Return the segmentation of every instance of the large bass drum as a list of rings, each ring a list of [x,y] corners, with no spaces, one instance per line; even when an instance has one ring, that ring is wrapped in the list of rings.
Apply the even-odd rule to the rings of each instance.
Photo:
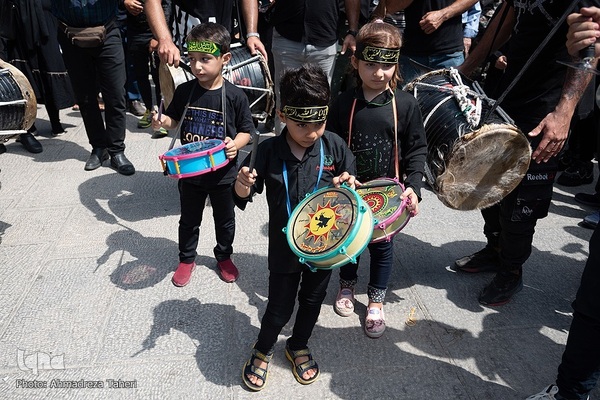
[[[25,132],[32,126],[36,119],[37,107],[37,103],[34,91],[24,74],[11,64],[0,60],[0,142]]]
[[[483,209],[497,203],[520,183],[529,166],[531,155],[531,148],[525,135],[515,126],[509,116],[499,107],[493,112],[484,125],[480,126],[480,118],[486,115],[493,105],[474,81],[471,87],[463,83],[463,79],[455,68],[431,71],[406,84],[405,89],[413,94],[418,101],[423,118],[427,140],[428,151],[426,167],[426,179],[441,201],[449,207],[461,210]]]

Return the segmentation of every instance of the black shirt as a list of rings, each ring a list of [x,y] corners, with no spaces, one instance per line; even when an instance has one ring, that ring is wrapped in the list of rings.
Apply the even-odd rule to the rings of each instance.
[[[392,102],[392,94],[387,90],[368,103],[364,98],[362,88],[358,88],[342,93],[336,100],[330,109],[327,125],[327,129],[339,134],[347,144],[349,131],[349,117],[354,99],[357,99],[352,125],[352,137],[350,143],[350,147],[357,160],[357,178],[362,182],[383,177],[395,178],[394,133],[394,123]],[[395,96],[398,120],[398,141],[400,165],[400,175],[407,175],[403,182],[408,187],[412,187],[419,198],[427,152],[426,138],[420,109],[417,101],[411,94],[396,89]]]
[[[233,28],[232,20],[233,21],[232,11],[233,9],[233,0],[172,0],[175,5],[179,6],[182,10],[199,19],[203,23],[209,22],[209,18],[214,17],[216,22],[222,25],[231,33]]]
[[[414,1],[404,10],[405,16],[406,26],[404,31],[403,44],[401,52],[405,55],[428,56],[442,54],[449,54],[463,50],[464,46],[463,41],[463,32],[461,15],[458,15],[442,23],[439,28],[430,34],[426,34],[421,28],[419,23],[424,15],[428,12],[442,9],[447,7],[457,0],[423,0],[421,1]]]
[[[276,0],[271,22],[279,34],[285,38],[294,41],[301,42],[304,37],[307,43],[316,46],[327,47],[333,45],[337,40],[337,29],[339,17],[339,8],[337,0]]]
[[[502,108],[517,122],[521,120],[538,121],[543,118],[554,109],[560,98],[567,68],[555,61],[560,60],[569,60],[565,44],[568,27],[565,21],[554,35],[501,104]],[[507,54],[508,66],[501,80],[498,93],[502,93],[511,82],[553,27],[564,12],[570,2],[566,1],[537,0],[516,1],[508,0],[509,5],[514,6],[517,20],[510,39]]]
[[[283,163],[286,163],[288,178],[289,197],[292,209],[309,194],[313,192],[319,171],[320,161],[320,149],[322,144],[324,150],[323,171],[318,187],[320,189],[332,184],[333,178],[345,172],[355,175],[355,159],[347,146],[339,136],[330,132],[326,131],[319,141],[307,149],[302,160],[298,160],[292,153],[286,139],[288,133],[286,127],[279,136],[265,140],[258,147],[255,166],[258,176],[255,184],[252,188],[251,196],[247,199],[241,199],[234,193],[236,204],[243,210],[254,192],[261,194],[266,185],[266,193],[269,212],[269,237],[268,258],[269,270],[280,273],[289,273],[301,271],[307,266],[298,262],[298,257],[291,250],[285,234],[282,230],[286,227],[289,218],[286,203],[287,196],[283,178]],[[245,160],[244,165],[249,165],[249,155]]]
[[[226,136],[233,139],[238,132],[249,133],[255,131],[247,97],[243,91],[225,79],[224,84],[226,92],[227,130],[223,130],[223,122],[222,89],[208,90],[201,87],[196,79],[179,85],[176,89],[172,100],[164,114],[179,122],[189,98],[190,104],[180,131],[180,139],[182,144],[209,139],[217,139],[224,140]],[[237,157],[229,161],[227,165],[212,172],[189,178],[184,178],[189,182],[203,186],[212,187],[216,185],[231,184],[237,176],[236,163]],[[190,93],[193,89],[193,93],[190,99]]]

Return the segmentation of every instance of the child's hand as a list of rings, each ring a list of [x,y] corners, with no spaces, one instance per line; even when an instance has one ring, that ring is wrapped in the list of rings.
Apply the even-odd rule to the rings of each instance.
[[[340,187],[341,183],[346,183],[350,188],[355,189],[356,185],[356,180],[355,176],[351,175],[347,172],[343,172],[342,174],[337,177],[333,177],[333,183],[335,187]]]
[[[405,189],[405,190],[401,195],[401,199],[405,199],[406,198],[408,199],[406,209],[410,212],[410,216],[413,217],[419,214],[418,203],[419,203],[418,198],[414,191],[411,187],[409,187]]]
[[[230,159],[234,159],[237,155],[238,150],[235,141],[229,137],[226,137],[224,141],[225,145],[226,158]]]
[[[165,121],[167,116],[161,115],[160,122],[158,119],[158,115],[157,113],[153,111],[152,114],[153,114],[152,119],[152,128],[154,131],[158,131],[162,126],[163,128],[163,124]]]
[[[243,166],[238,173],[235,184],[235,190],[238,196],[242,198],[247,198],[250,194],[250,189],[252,185],[256,182],[256,170],[253,170],[251,174],[248,167]]]

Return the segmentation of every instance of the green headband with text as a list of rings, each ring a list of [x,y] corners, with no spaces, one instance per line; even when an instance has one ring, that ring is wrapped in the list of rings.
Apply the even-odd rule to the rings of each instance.
[[[400,49],[395,49],[383,48],[371,46],[366,46],[361,43],[357,43],[356,49],[355,56],[359,59],[364,61],[377,63],[388,64],[393,64],[398,63],[400,53]]]
[[[187,50],[189,52],[198,52],[210,54],[216,57],[221,56],[221,46],[211,41],[206,40],[204,41],[190,41],[186,42]]]

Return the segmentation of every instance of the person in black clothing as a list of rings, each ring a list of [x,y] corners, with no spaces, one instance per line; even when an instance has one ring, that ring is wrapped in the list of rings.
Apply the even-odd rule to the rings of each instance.
[[[400,53],[401,39],[397,28],[380,20],[364,25],[357,35],[357,51],[352,57],[351,62],[356,71],[358,86],[340,95],[333,103],[327,125],[328,129],[339,134],[348,144],[357,158],[357,177],[361,183],[384,177],[393,178],[407,186],[399,198],[408,199],[407,209],[413,217],[417,215],[427,150],[424,127],[418,103],[412,95],[397,88],[398,57]],[[388,282],[393,266],[393,239],[368,244],[370,261],[370,277],[367,290],[369,300],[364,327],[366,335],[373,338],[379,338],[386,328],[383,307]],[[358,263],[343,265],[340,270],[340,287],[333,309],[341,316],[350,316],[354,311],[354,290],[358,277]]]
[[[326,76],[318,66],[306,65],[296,69],[287,70],[282,77],[280,96],[283,110],[278,110],[280,118],[288,124],[281,135],[264,141],[258,147],[255,167],[251,172],[247,166],[241,168],[234,186],[236,204],[243,210],[254,193],[262,193],[266,185],[267,202],[269,209],[269,246],[268,250],[269,292],[267,308],[261,322],[261,329],[250,358],[243,367],[243,381],[248,388],[257,392],[265,387],[268,367],[278,335],[290,319],[294,309],[297,293],[299,306],[291,337],[287,340],[285,353],[292,364],[292,371],[297,381],[303,384],[309,384],[315,381],[319,374],[319,368],[307,346],[311,334],[319,315],[332,270],[320,269],[313,272],[293,253],[282,230],[287,224],[292,208],[314,190],[333,184],[338,186],[345,181],[349,186],[354,187],[355,158],[341,138],[325,129],[330,90]],[[307,119],[293,113],[300,109],[307,111]],[[249,155],[243,165],[249,163]]]
[[[36,1],[31,0],[23,1],[7,0],[8,5],[15,7],[16,13],[9,13],[17,19],[10,24],[3,20],[7,26],[3,27],[0,36],[4,35],[0,51],[0,57],[14,65],[25,75],[32,86],[38,103],[45,105],[51,125],[52,136],[56,136],[66,132],[60,121],[59,110],[74,106],[74,94],[61,53],[57,37],[57,21],[50,11],[51,5],[50,0]],[[28,152],[38,153],[43,151],[42,145],[33,135],[37,133],[35,123],[27,133],[21,134],[18,139]],[[6,32],[8,26],[14,27],[14,32]]]
[[[597,225],[590,239],[589,248],[589,256],[584,268],[580,285],[573,303],[574,312],[565,349],[558,370],[556,384],[552,384],[539,393],[528,397],[528,400],[563,400],[567,399],[580,400],[589,399],[589,394],[595,387],[600,376],[600,229]],[[594,42],[596,58],[600,55],[600,44],[597,39],[600,34],[600,7],[588,7],[570,15],[567,20],[570,26],[567,37],[567,47],[571,55],[575,58],[579,57],[578,52]]]
[[[566,67],[555,60],[570,61],[563,41],[567,31],[566,22],[555,33],[501,104],[503,108],[515,121],[516,126],[528,136],[533,150],[531,164],[523,179],[517,187],[497,204],[481,211],[485,222],[483,231],[487,239],[487,245],[483,250],[455,261],[455,268],[465,272],[496,271],[495,278],[480,292],[479,301],[482,305],[497,306],[507,303],[523,286],[523,265],[531,254],[533,237],[537,220],[547,216],[551,200],[554,180],[558,167],[557,155],[562,149],[568,134],[569,125],[576,106],[591,78],[591,74]],[[531,0],[523,1],[507,0],[499,11],[500,15],[506,12],[506,18],[494,18],[490,23],[482,39],[459,69],[468,76],[489,54],[508,42],[507,58],[508,65],[497,90],[501,93],[512,81],[566,10],[568,3],[548,0]]]
[[[195,267],[196,250],[199,239],[199,230],[207,197],[210,197],[215,225],[217,244],[214,249],[214,253],[221,278],[230,284],[238,278],[238,270],[229,257],[233,252],[232,245],[235,233],[235,218],[233,198],[231,194],[231,186],[236,176],[236,165],[238,150],[250,142],[250,133],[254,128],[248,101],[243,91],[225,79],[222,74],[223,66],[232,58],[229,49],[231,39],[227,30],[221,25],[214,23],[207,23],[195,26],[188,36],[187,43],[192,71],[197,79],[179,85],[176,89],[172,101],[167,109],[160,117],[156,114],[153,118],[152,126],[155,131],[161,128],[174,129],[183,118],[180,135],[182,144],[201,141],[208,139],[218,139],[224,141],[226,155],[230,162],[226,165],[213,171],[201,175],[180,179],[179,188],[181,207],[181,217],[179,223],[179,258],[180,262],[172,279],[173,285],[184,286],[190,281],[192,271]]]
[[[59,19],[59,31],[58,38],[63,52],[63,56],[81,113],[92,151],[83,169],[90,171],[99,168],[110,156],[110,163],[121,175],[134,175],[135,168],[125,155],[126,113],[125,86],[126,77],[124,52],[119,29],[115,23],[119,0],[114,0],[81,2],[77,0],[52,0],[52,13]],[[66,31],[69,27],[73,28],[94,27],[100,29],[104,27],[105,34],[103,39],[92,44],[77,42],[68,37]],[[100,111],[97,98],[98,92],[97,81],[105,104],[104,120]]]

